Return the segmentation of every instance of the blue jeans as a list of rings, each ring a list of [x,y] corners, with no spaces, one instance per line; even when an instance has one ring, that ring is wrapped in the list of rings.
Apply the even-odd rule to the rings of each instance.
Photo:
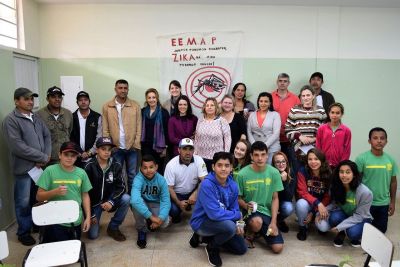
[[[125,162],[126,163],[128,194],[131,194],[131,191],[134,177],[136,176],[137,162],[138,156],[138,152],[135,150],[118,149],[113,155],[114,159],[118,162],[123,166]]]
[[[366,223],[370,223],[371,221],[370,219],[366,219],[362,222],[356,224],[346,229],[345,230],[346,234],[350,240],[358,241],[361,240],[363,229],[364,224]],[[335,227],[343,221],[349,217],[344,211],[340,209],[336,209],[336,210],[331,211],[329,217],[329,223],[331,227]]]
[[[31,210],[32,210],[31,199],[31,188],[34,184],[31,178],[28,174],[22,175],[15,175],[14,196],[15,208],[16,218],[18,225],[17,235],[20,236],[29,235],[33,224]]]
[[[180,215],[182,211],[179,206],[177,206],[175,202],[171,200],[171,208],[169,214],[172,218],[176,218],[180,217]],[[188,200],[191,194],[192,193],[186,194],[182,194],[176,193],[177,198],[181,201],[184,200]]]
[[[212,247],[217,248],[223,248],[234,254],[240,255],[244,254],[247,250],[247,246],[245,242],[243,237],[236,235],[236,223],[230,220],[220,221],[214,221],[207,218],[196,232],[199,236],[213,236],[212,241],[208,244]]]
[[[304,224],[304,220],[305,220],[309,212],[310,212],[314,209],[313,208],[305,199],[299,199],[296,203],[296,214],[298,218],[298,222],[300,227],[308,226]],[[315,221],[315,224],[318,230],[322,232],[327,232],[331,228],[327,220],[320,220],[319,222]],[[319,214],[317,211],[316,216]]]
[[[127,194],[123,194],[121,198],[117,201],[114,202],[114,206],[112,210],[109,212],[111,212],[115,211],[114,215],[111,219],[110,224],[109,222],[108,228],[115,230],[119,228],[125,218],[126,215],[130,205],[130,196]],[[103,210],[100,205],[95,206],[97,207],[92,208],[92,216],[95,215],[97,220],[97,224],[91,225],[91,226],[88,233],[88,238],[91,239],[95,239],[99,236],[100,220]]]
[[[278,218],[281,220],[283,220],[291,215],[294,211],[294,206],[292,202],[288,201],[281,201],[279,207],[279,211]]]
[[[387,231],[388,219],[388,215],[389,205],[381,206],[376,206],[372,205],[370,209],[370,212],[373,218],[372,225],[379,229],[382,233],[385,233]]]

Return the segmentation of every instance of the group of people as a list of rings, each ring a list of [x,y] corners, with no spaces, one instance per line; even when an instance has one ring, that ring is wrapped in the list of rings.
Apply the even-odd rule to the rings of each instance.
[[[246,253],[248,247],[254,247],[254,240],[262,235],[274,253],[281,253],[284,241],[282,233],[290,231],[284,220],[295,211],[299,223],[298,240],[306,240],[310,224],[314,223],[319,232],[335,231],[334,245],[340,247],[347,236],[353,246],[359,246],[364,223],[371,223],[386,233],[388,219],[395,211],[398,166],[392,157],[382,150],[387,142],[387,132],[382,128],[372,128],[369,134],[370,150],[358,156],[355,162],[349,160],[351,149],[351,131],[341,120],[345,108],[321,87],[324,81],[322,73],[316,72],[311,75],[308,85],[302,87],[298,96],[289,91],[290,79],[286,73],[278,74],[277,89],[270,93],[261,91],[255,105],[246,99],[246,85],[238,82],[232,89],[232,94],[223,96],[219,104],[216,98],[206,98],[200,117],[194,116],[189,98],[181,93],[181,84],[174,79],[169,86],[170,98],[161,104],[157,89],[151,88],[145,92],[146,103],[143,108],[134,100],[128,97],[129,85],[126,80],[117,80],[115,84],[115,96],[103,106],[101,115],[90,108],[90,95],[83,90],[76,95],[78,108],[74,113],[60,106],[65,93],[55,85],[47,90],[48,105],[33,114],[33,101],[38,95],[25,88],[17,88],[14,93],[15,109],[3,120],[3,131],[10,148],[12,169],[15,176],[14,192],[19,241],[25,245],[33,245],[36,241],[31,235],[32,228],[31,207],[37,201],[73,199],[82,206],[79,218],[73,226],[57,225],[46,228],[42,242],[71,239],[76,233],[87,232],[90,239],[96,239],[99,235],[100,218],[103,211],[115,213],[107,226],[107,235],[118,241],[124,241],[127,237],[118,229],[131,206],[138,235],[137,244],[141,249],[146,247],[147,233],[181,221],[181,212],[193,210],[190,222],[193,232],[189,243],[194,249],[204,242],[209,262],[214,266],[223,265],[218,251],[222,248],[239,255]],[[40,176],[33,175],[44,170]]]

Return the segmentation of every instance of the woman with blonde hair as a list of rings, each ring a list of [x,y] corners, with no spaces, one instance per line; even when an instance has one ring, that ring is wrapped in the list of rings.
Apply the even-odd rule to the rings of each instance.
[[[289,226],[285,223],[284,219],[290,216],[294,211],[294,206],[292,201],[296,188],[296,181],[291,175],[291,170],[289,162],[287,157],[285,153],[279,151],[274,154],[272,158],[272,166],[276,168],[280,173],[284,190],[278,192],[279,200],[279,213],[277,219],[277,225],[280,230],[285,233],[289,231]]]
[[[195,135],[194,146],[195,150],[195,154],[202,157],[206,164],[209,173],[212,169],[211,167],[212,163],[212,159],[215,153],[223,151],[228,152],[230,151],[231,143],[231,135],[229,125],[227,121],[221,116],[218,107],[218,103],[216,99],[212,97],[208,97],[204,102],[202,110],[203,116],[199,118],[196,128]]]
[[[168,135],[168,125],[169,115],[167,110],[162,107],[159,101],[159,95],[157,90],[153,88],[149,88],[145,93],[146,100],[145,107],[142,108],[142,123],[141,146],[141,150],[142,156],[149,154],[153,156],[156,160],[158,165],[158,172],[163,175],[164,171],[164,162],[166,154]]]
[[[235,107],[235,103],[232,96],[228,95],[226,95],[222,98],[221,103],[221,111],[222,109],[221,117],[225,118],[228,123],[229,123],[231,134],[231,138],[232,140],[231,145],[230,152],[233,153],[237,142],[241,139],[246,139],[246,122],[244,118],[239,113],[235,113],[234,109]]]

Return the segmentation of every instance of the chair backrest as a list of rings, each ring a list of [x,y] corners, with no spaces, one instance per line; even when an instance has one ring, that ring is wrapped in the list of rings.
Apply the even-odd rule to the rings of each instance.
[[[38,206],[34,206],[32,209],[32,216],[33,222],[37,225],[42,226],[56,224],[68,223],[72,223],[79,219],[79,206],[77,202],[73,200],[62,200],[60,201],[50,201]]]
[[[7,235],[6,231],[1,231],[0,234],[0,261],[8,257],[9,253],[9,249]]]
[[[393,243],[380,231],[369,223],[365,223],[363,229],[362,239],[361,244],[362,249],[366,252],[377,262],[383,267],[389,267],[391,266],[394,249]]]

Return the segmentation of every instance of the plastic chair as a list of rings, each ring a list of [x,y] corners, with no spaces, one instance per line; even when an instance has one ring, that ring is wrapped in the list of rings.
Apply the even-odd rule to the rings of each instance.
[[[0,234],[0,264],[4,264],[2,262],[2,260],[8,257],[9,253],[9,249],[7,235],[6,231],[1,231]]]
[[[24,259],[23,266],[30,267],[58,266],[72,264],[80,261],[80,266],[88,266],[87,261],[86,250],[84,242],[77,240],[67,240],[69,241],[64,241],[41,244],[35,246],[27,252]],[[62,201],[50,201],[32,208],[32,216],[33,222],[37,225],[42,226],[65,223],[71,223],[71,226],[79,217],[79,206],[77,202],[72,200],[66,200]]]
[[[365,223],[363,229],[362,239],[361,244],[362,249],[368,254],[367,258],[364,264],[364,267],[389,267],[400,266],[400,261],[396,261],[392,262],[393,255],[394,249],[393,243],[380,231],[369,223]],[[370,262],[371,256],[377,262]]]

